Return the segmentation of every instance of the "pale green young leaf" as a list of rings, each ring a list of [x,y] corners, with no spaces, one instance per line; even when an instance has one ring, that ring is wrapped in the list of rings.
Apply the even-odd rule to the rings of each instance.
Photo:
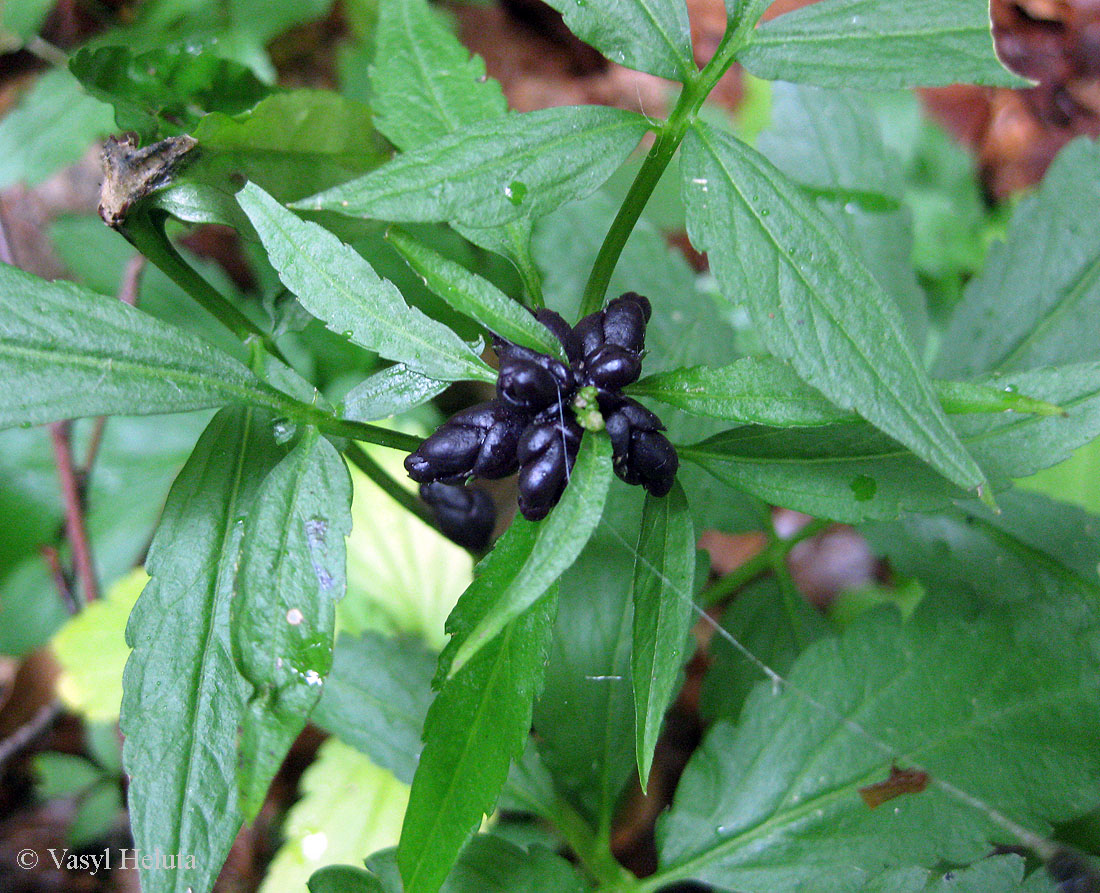
[[[748,426],[732,429],[700,443],[679,449],[681,458],[698,464],[721,480],[767,501],[823,517],[853,522],[871,519],[890,520],[910,511],[937,511],[949,506],[960,495],[946,481],[889,438],[863,424],[851,423],[819,428],[781,429]],[[1013,478],[1025,476],[1066,458],[1077,447],[1100,435],[1100,364],[1081,365],[1009,375],[998,379],[1002,387],[1011,387],[1064,408],[1069,415],[1051,417],[1004,414],[969,415],[952,419],[955,429],[997,487],[1003,487]]]
[[[249,183],[236,198],[256,229],[283,284],[295,294],[306,309],[334,331],[345,333],[355,342],[428,377],[443,380],[469,379],[495,382],[495,373],[453,331],[406,304],[394,284],[381,278],[364,258],[319,225],[300,219],[257,186]]]
[[[406,152],[369,174],[296,203],[295,207],[310,210],[330,210],[348,215],[405,222],[448,221],[475,227],[499,226],[519,219],[540,217],[567,201],[582,198],[596,189],[626,160],[648,128],[647,120],[635,113],[599,106],[557,107],[475,122],[422,147]]]
[[[203,339],[164,323],[116,299],[98,295],[66,281],[50,282],[0,263],[0,374],[8,384],[0,394],[0,427],[50,422],[62,419],[105,414],[151,414],[238,403],[273,406],[273,392],[237,360],[208,345]]]
[[[74,76],[64,68],[58,68],[41,76],[16,109],[7,112],[0,122],[0,190],[18,182],[30,186],[36,185],[61,168],[78,161],[94,142],[110,132],[115,127],[112,107],[86,94]]]
[[[443,684],[428,713],[424,729],[425,744],[413,783],[397,856],[405,893],[437,893],[465,843],[492,808],[506,779],[510,762],[522,753],[530,733],[533,700],[541,687],[557,601],[554,591],[508,623],[502,631]],[[516,571],[513,560],[496,557],[496,550],[486,562],[485,576]],[[453,616],[455,636],[466,634],[478,617],[462,617],[457,610]]]
[[[265,480],[258,493],[256,507],[246,520],[231,615],[234,655],[241,673],[253,688],[242,728],[238,777],[240,808],[247,821],[253,820],[263,803],[270,783],[317,702],[332,662],[335,605],[345,591],[345,538],[351,531],[351,487],[346,465],[331,443],[311,429]]]
[[[618,64],[673,80],[685,82],[696,72],[686,3],[682,0],[549,0],[549,5],[562,13],[565,23],[574,34]]]
[[[1055,636],[1042,643],[1020,644],[1008,619],[995,616],[978,623],[899,622],[894,613],[869,614],[840,637],[821,640],[799,657],[783,685],[759,684],[748,698],[738,726],[722,721],[713,727],[683,774],[673,807],[658,828],[661,871],[669,878],[690,878],[729,889],[778,893],[806,888],[853,889],[890,867],[972,863],[986,855],[994,842],[1015,842],[988,812],[992,808],[1034,833],[1049,834],[1049,823],[1071,818],[1099,803],[1100,764],[1093,739],[1100,712],[1095,661],[1068,636]],[[932,782],[923,792],[901,796],[870,810],[858,790],[889,778],[893,767],[926,770]],[[982,802],[982,808],[937,784],[941,781]]]
[[[441,393],[451,384],[447,381],[438,381],[412,371],[402,363],[398,363],[372,374],[351,389],[344,397],[341,414],[343,418],[356,421],[376,421],[400,414],[424,403]]]
[[[656,498],[647,494],[641,520],[632,585],[634,609],[631,675],[635,704],[636,756],[642,788],[646,789],[656,744],[666,712],[674,696],[683,667],[691,653],[687,647],[688,633],[694,619],[695,533],[686,498],[680,485],[676,484],[666,497]]]
[[[437,657],[419,641],[411,637],[388,637],[369,632],[359,637],[343,635],[337,640],[332,667],[312,719],[317,725],[368,755],[378,765],[391,771],[402,782],[411,783],[422,746],[421,734],[432,695],[431,682]]]
[[[906,4],[876,0],[827,0],[785,14],[757,28],[749,44],[737,57],[748,70],[763,79],[810,83],[823,86],[881,89],[966,83],[1014,87],[1028,86],[1028,82],[1008,71],[997,58],[993,41],[988,0],[909,0]]]
[[[777,427],[809,427],[854,419],[855,415],[840,409],[800,378],[787,363],[772,357],[744,357],[727,366],[717,367],[701,366],[683,367],[647,376],[628,388],[632,395],[651,398],[699,416]],[[990,384],[933,381],[932,387],[947,414],[1017,412],[1048,416],[1060,415],[1063,411],[1056,405]]]
[[[682,163],[684,195],[693,245],[708,252],[725,297],[733,303],[747,302],[756,328],[773,354],[789,361],[801,377],[841,408],[853,410],[910,449],[949,480],[967,490],[984,485],[984,475],[950,428],[912,345],[906,335],[896,306],[819,210],[789,180],[759,154],[733,137],[701,124],[694,127],[685,140]]]
[[[210,424],[174,485],[146,562],[151,578],[130,616],[126,639],[133,649],[125,669],[121,727],[125,735],[124,764],[130,778],[129,807],[135,846],[142,850],[192,854],[195,867],[169,871],[141,868],[142,888],[150,893],[180,893],[211,888],[243,820],[237,804],[238,731],[247,711],[247,684],[234,665],[230,632],[230,604],[244,526],[238,522],[253,510],[261,483],[282,458],[273,438],[271,420],[249,409],[223,409]]]
[[[5,53],[30,39],[37,33],[53,6],[55,0],[6,0],[0,12],[0,45]],[[10,39],[15,43],[14,47],[7,43]]]
[[[494,581],[492,603],[488,610],[478,612],[478,622],[471,628],[455,632],[442,658],[443,666],[449,661],[449,674],[456,673],[512,621],[545,595],[562,573],[569,568],[585,546],[602,516],[612,474],[610,441],[603,435],[590,433],[583,440],[563,496],[547,518],[536,523],[517,518],[503,539],[531,545],[514,551],[521,561],[516,563],[510,579]],[[460,600],[450,624],[470,609]],[[485,590],[485,582],[476,578],[470,589]],[[476,603],[468,590],[472,603],[480,605],[483,600],[479,592]]]
[[[382,0],[378,5],[374,62],[369,72],[376,127],[396,146],[405,151],[427,143],[472,123],[503,116],[508,110],[499,83],[486,77],[484,61],[471,55],[425,0]]]
[[[390,227],[386,237],[416,273],[426,281],[428,287],[457,311],[471,318],[506,340],[558,358],[568,364],[568,358],[560,341],[526,309],[487,280],[471,272],[419,242],[400,229]]]
[[[971,280],[945,334],[935,372],[946,377],[968,377],[987,371],[1007,371],[1100,358],[1100,345],[1095,335],[1100,326],[1100,172],[1100,146],[1084,137],[1068,145],[1053,162],[1038,191],[1021,202],[1014,213],[1005,241],[992,246],[984,270]]]

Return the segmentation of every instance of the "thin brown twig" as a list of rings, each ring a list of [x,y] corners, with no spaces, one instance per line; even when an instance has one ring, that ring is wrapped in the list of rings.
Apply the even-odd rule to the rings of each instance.
[[[80,607],[72,591],[69,579],[62,565],[59,552],[55,546],[49,545],[42,545],[39,550],[50,572],[51,577],[60,596],[70,614],[74,615],[79,612]]]
[[[50,727],[62,711],[59,702],[53,701],[43,706],[24,724],[16,729],[11,735],[0,741],[0,770],[8,760],[30,744]]]
[[[124,270],[117,296],[121,302],[130,306],[136,306],[140,285],[141,277],[146,265],[146,259],[138,253],[128,262]],[[96,418],[84,461],[78,477],[82,498],[86,497],[88,481],[100,447],[107,418],[105,415]]]
[[[66,534],[72,549],[75,572],[83,593],[85,604],[98,599],[98,590],[86,528],[81,493],[73,463],[69,421],[52,423],[49,427],[65,510]]]

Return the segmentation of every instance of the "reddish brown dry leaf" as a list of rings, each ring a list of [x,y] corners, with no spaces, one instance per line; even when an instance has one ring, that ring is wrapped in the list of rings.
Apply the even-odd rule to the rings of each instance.
[[[926,789],[930,779],[929,774],[920,770],[910,769],[900,770],[895,764],[891,769],[890,777],[885,781],[870,785],[859,789],[859,793],[868,807],[872,809],[897,797],[907,794],[917,794],[922,792]]]

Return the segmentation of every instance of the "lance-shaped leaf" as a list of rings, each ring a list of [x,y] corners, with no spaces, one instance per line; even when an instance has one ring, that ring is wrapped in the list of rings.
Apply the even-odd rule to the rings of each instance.
[[[406,893],[437,893],[467,840],[492,808],[507,777],[509,763],[523,752],[530,733],[533,700],[541,687],[557,601],[555,592],[530,606],[445,683],[429,710],[424,729],[425,746],[413,782],[397,856]],[[492,552],[483,565],[483,587],[511,578],[517,567],[515,557],[509,550]],[[454,636],[465,636],[479,616],[456,608],[450,622]],[[463,598],[483,609],[486,601],[480,591],[469,591]]]
[[[230,632],[230,604],[244,526],[239,522],[253,509],[260,484],[282,457],[273,437],[271,420],[250,410],[234,408],[221,411],[210,424],[173,486],[145,565],[152,578],[131,613],[126,640],[133,649],[124,673],[121,727],[125,735],[124,764],[130,779],[129,796],[130,820],[137,848],[193,855],[193,866],[171,871],[142,867],[142,889],[154,893],[210,890],[242,822],[237,802],[238,731],[246,712],[248,688],[233,662]]]
[[[772,354],[787,360],[803,378],[841,408],[853,410],[911,450],[949,480],[968,490],[984,485],[984,475],[947,423],[927,376],[906,335],[896,306],[819,210],[789,180],[759,154],[731,136],[701,124],[694,127],[685,140],[682,163],[684,197],[687,206],[689,230],[694,246],[708,252],[726,299],[747,303],[756,327]]]
[[[768,501],[824,517],[853,522],[871,519],[891,520],[908,511],[937,511],[950,505],[960,494],[941,477],[887,437],[863,424],[852,423],[820,428],[782,429],[747,426],[730,430],[695,445],[679,448],[681,457],[698,464],[723,481]],[[997,381],[1065,408],[1067,417],[1024,416],[1013,414],[970,415],[952,420],[961,439],[971,450],[996,486],[1004,486],[1010,479],[1027,476],[1067,458],[1075,448],[1100,435],[1100,363],[1003,376]]]
[[[455,674],[514,619],[545,595],[554,582],[569,568],[585,546],[601,518],[612,475],[610,442],[605,436],[590,434],[584,438],[563,497],[547,518],[539,522],[516,519],[497,547],[507,539],[508,553],[517,558],[511,580],[495,582],[502,588],[494,590],[492,604],[483,611],[479,610],[476,624],[459,634],[455,631],[441,659],[441,666],[449,666],[448,672]],[[461,599],[447,624],[470,612]],[[481,592],[487,587],[485,582],[477,580],[470,587]]]
[[[618,64],[673,80],[686,81],[696,72],[686,4],[683,0],[586,0],[582,4],[572,0],[549,0],[549,5],[561,12],[568,28],[584,41]]]
[[[702,366],[684,367],[648,376],[628,388],[631,394],[655,399],[699,416],[778,427],[808,427],[853,419],[853,414],[839,409],[814,388],[802,381],[789,365],[773,357],[744,357],[727,366],[717,367]],[[932,386],[945,412],[950,414],[1019,412],[1048,416],[1061,415],[1063,410],[1056,405],[990,384],[934,381]]]
[[[369,70],[375,126],[396,146],[405,151],[430,142],[471,123],[504,116],[507,106],[499,83],[487,77],[484,62],[465,48],[425,0],[382,0],[378,5],[374,62]]]
[[[294,293],[305,308],[334,331],[345,333],[355,342],[428,377],[443,380],[469,379],[495,382],[495,373],[453,331],[406,304],[395,285],[379,276],[364,258],[319,225],[301,220],[254,184],[248,184],[238,195],[238,201],[256,229],[283,284]]]
[[[195,335],[167,324],[113,298],[99,295],[65,281],[50,282],[0,263],[0,379],[7,385],[0,389],[0,427],[50,422],[62,419],[105,414],[150,414],[181,411],[238,402],[272,407],[274,393],[237,360],[217,350]]]
[[[351,531],[351,488],[347,468],[337,450],[313,429],[309,429],[299,444],[278,465],[260,488],[254,509],[247,518],[232,610],[233,650],[242,674],[253,687],[242,729],[238,780],[241,810],[250,822],[261,808],[270,782],[321,695],[321,689],[332,663],[335,605],[345,591],[345,538]]]
[[[412,371],[405,364],[398,363],[369,376],[351,389],[344,397],[342,408],[342,418],[358,421],[374,421],[397,415],[422,404],[441,393],[449,386],[450,382],[432,379]]]
[[[803,889],[855,889],[888,867],[970,863],[988,854],[992,842],[1015,842],[990,810],[994,810],[1035,833],[1048,834],[1049,824],[1078,815],[1100,803],[1100,760],[1094,743],[1100,708],[1095,659],[1069,635],[1053,633],[1044,644],[1021,645],[1010,622],[1000,615],[972,624],[912,620],[902,626],[892,612],[879,612],[853,625],[842,637],[824,639],[811,646],[794,665],[786,685],[759,684],[749,697],[737,727],[723,721],[714,726],[682,777],[673,808],[658,828],[661,871],[668,880],[689,878],[751,893],[781,893]],[[896,770],[924,772],[886,804],[870,809],[859,791],[888,781]]]
[[[450,221],[474,227],[490,227],[544,215],[565,202],[587,196],[600,186],[628,157],[648,128],[647,120],[634,113],[605,107],[582,106],[553,108],[476,122],[426,145],[403,154],[369,174],[296,203],[295,207],[394,221]]]
[[[645,790],[665,712],[675,695],[677,681],[690,653],[685,646],[694,616],[695,534],[686,498],[680,485],[676,484],[666,498],[657,498],[647,494],[639,535],[632,587],[634,614],[631,671],[635,703],[636,753],[640,780]]]
[[[759,27],[738,58],[750,72],[765,79],[812,83],[821,86],[879,89],[971,83],[1005,86],[1026,86],[1028,82],[1006,70],[995,55],[988,0],[909,0],[906,4],[876,0],[826,0],[781,16]]]
[[[1100,328],[1100,159],[1100,146],[1084,137],[1066,146],[1049,169],[1038,192],[1022,201],[1014,213],[1005,242],[992,246],[985,269],[969,283],[964,300],[958,305],[943,340],[943,349],[935,368],[938,374],[960,378],[995,370],[1005,371],[1100,358],[1100,344],[1095,334]]]
[[[412,269],[424,279],[428,287],[446,301],[451,307],[478,322],[492,332],[509,341],[558,358],[567,363],[568,358],[560,341],[529,312],[487,280],[471,272],[419,242],[400,229],[390,228],[386,237],[408,263]]]

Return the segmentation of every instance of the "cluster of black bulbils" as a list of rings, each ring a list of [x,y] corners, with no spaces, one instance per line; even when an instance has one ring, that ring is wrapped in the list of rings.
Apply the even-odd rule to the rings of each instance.
[[[556,504],[564,491],[585,430],[605,428],[613,446],[613,468],[620,478],[630,484],[639,484],[655,496],[665,496],[671,489],[679,463],[675,449],[661,432],[665,427],[654,413],[620,392],[640,376],[646,324],[652,314],[649,300],[630,291],[572,327],[557,313],[543,309],[534,315],[559,340],[570,363],[494,337],[494,346],[500,361],[496,399],[469,408],[451,417],[406,458],[405,467],[412,479],[426,485],[457,485],[471,478],[500,479],[518,471],[519,510],[530,521],[542,520]],[[440,516],[439,505],[462,502],[475,512],[474,498],[422,488],[422,493]]]

